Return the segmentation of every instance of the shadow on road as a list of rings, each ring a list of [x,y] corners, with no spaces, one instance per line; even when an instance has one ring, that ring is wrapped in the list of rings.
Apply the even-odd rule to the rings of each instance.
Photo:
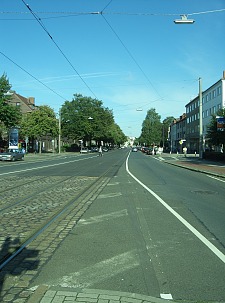
[[[25,248],[16,256],[16,258],[7,263],[7,259],[13,256],[14,252],[18,250],[21,246],[20,238],[13,239],[9,236],[10,237],[5,238],[4,242],[0,251],[0,303],[5,293],[4,284],[6,277],[10,276],[18,276],[22,275],[24,271],[37,269],[39,262],[37,258],[39,251],[37,250]],[[13,288],[13,285],[10,286]]]

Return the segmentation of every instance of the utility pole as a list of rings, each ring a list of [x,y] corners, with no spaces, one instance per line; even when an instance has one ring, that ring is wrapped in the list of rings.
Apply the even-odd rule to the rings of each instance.
[[[58,152],[60,155],[61,151],[61,109],[59,109],[59,122],[58,129],[59,127],[58,132],[59,132],[58,139]]]
[[[202,82],[200,77],[199,80],[199,158],[201,158],[202,160],[203,154],[203,129],[202,112]]]

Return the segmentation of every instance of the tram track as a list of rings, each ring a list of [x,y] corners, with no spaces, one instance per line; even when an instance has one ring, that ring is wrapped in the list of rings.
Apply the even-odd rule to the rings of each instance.
[[[59,181],[37,193],[37,191],[29,196],[21,200],[22,201],[27,203],[22,205],[14,203],[15,206],[6,208],[0,214],[1,225],[3,226],[3,233],[0,238],[5,239],[10,236],[13,239],[17,239],[18,244],[13,246],[10,250],[3,252],[0,257],[0,270],[2,269],[25,249],[29,245],[43,234],[50,226],[55,225],[57,230],[56,220],[58,222],[64,217],[73,213],[73,222],[76,223],[88,208],[99,193],[109,181],[121,165],[125,158],[120,159],[112,166],[111,166],[98,177],[86,177],[84,172],[84,176],[80,176],[78,173]],[[0,242],[1,251],[3,251],[4,242]],[[50,198],[54,195],[54,199]]]

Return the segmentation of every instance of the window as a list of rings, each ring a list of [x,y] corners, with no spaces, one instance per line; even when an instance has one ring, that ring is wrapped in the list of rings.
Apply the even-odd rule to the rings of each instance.
[[[217,95],[221,95],[221,86],[220,86],[218,87],[217,88]]]
[[[217,97],[216,96],[216,90],[214,88],[213,93],[213,98]]]

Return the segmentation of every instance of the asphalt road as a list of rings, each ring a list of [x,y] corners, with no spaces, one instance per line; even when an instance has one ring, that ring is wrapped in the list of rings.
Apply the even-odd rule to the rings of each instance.
[[[32,282],[30,288],[41,284],[71,287],[77,289],[87,288],[130,292],[177,300],[208,301],[225,301],[225,289],[224,285],[225,277],[225,206],[224,202],[225,190],[224,183],[202,174],[169,165],[154,158],[146,156],[139,152],[130,154],[126,162],[127,150],[120,150],[114,152],[110,152],[99,158],[94,154],[46,159],[46,162],[30,161],[17,164],[18,168],[12,164],[14,171],[24,169],[24,174],[58,175],[62,176],[76,173],[91,176],[98,176],[113,164],[117,167],[115,175],[110,175],[110,181],[85,213],[73,230],[70,231],[57,250],[52,255]],[[0,166],[1,173],[9,174],[9,164]],[[121,157],[121,163],[117,162]],[[41,170],[36,168],[43,166]]]

